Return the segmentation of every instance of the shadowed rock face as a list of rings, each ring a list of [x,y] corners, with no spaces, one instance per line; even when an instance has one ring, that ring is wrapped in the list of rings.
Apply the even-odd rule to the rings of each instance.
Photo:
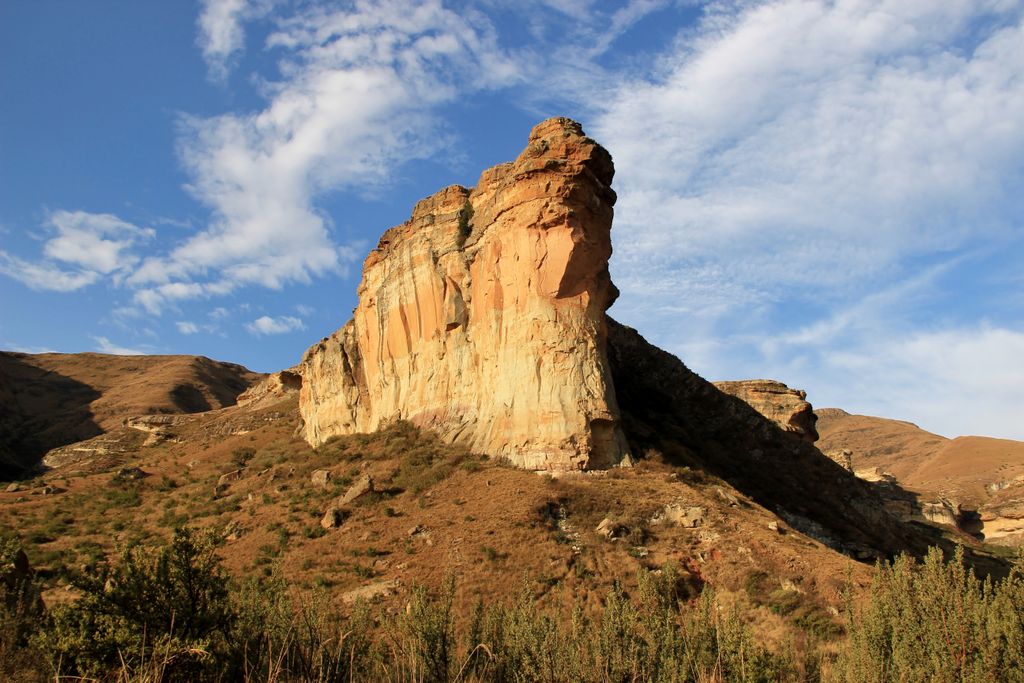
[[[760,413],[777,424],[782,430],[810,443],[816,442],[819,436],[815,428],[817,418],[810,403],[806,401],[806,391],[793,389],[778,381],[758,379],[754,380],[719,382],[714,383],[719,390],[743,400]]]
[[[614,170],[610,155],[569,119],[557,118],[541,122],[531,133],[528,145],[515,161],[484,171],[475,189],[451,186],[417,204],[409,221],[384,233],[377,248],[366,259],[353,318],[343,328],[307,351],[299,368],[304,379],[299,399],[307,440],[316,446],[334,435],[373,431],[400,417],[482,453],[506,458],[525,468],[556,470],[608,467],[630,460],[607,363],[605,311],[618,295],[607,274],[614,195],[610,187]]]
[[[727,394],[689,370],[678,358],[647,343],[635,330],[609,320],[609,354],[617,393],[622,407],[624,428],[632,446],[639,454],[654,450],[671,463],[694,467],[724,479],[742,493],[783,517],[790,525],[828,545],[862,559],[909,551],[916,554],[927,548],[928,539],[887,512],[883,500],[871,486],[820,453],[813,445],[783,430],[777,422],[762,415],[747,402]]]

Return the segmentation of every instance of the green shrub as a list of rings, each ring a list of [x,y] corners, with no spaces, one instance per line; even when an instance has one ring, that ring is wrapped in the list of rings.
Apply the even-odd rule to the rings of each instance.
[[[29,641],[43,613],[43,606],[38,582],[19,543],[12,538],[0,538],[0,679],[7,681],[28,680],[42,680],[42,675],[35,676],[33,671],[34,665],[39,659],[39,654]]]
[[[859,608],[847,607],[850,644],[836,664],[832,677],[838,681],[878,682],[887,681],[1024,681],[1024,562],[1019,562],[1007,578],[996,583],[989,580],[982,582],[964,565],[962,547],[948,563],[937,548],[932,548],[921,565],[904,556],[892,563],[878,565],[866,604]]]
[[[122,669],[137,670],[158,662],[164,680],[189,680],[217,665],[216,655],[224,652],[224,641],[230,626],[227,579],[214,552],[212,537],[179,528],[170,544],[156,552],[136,546],[126,549],[116,566],[100,566],[96,571],[77,576],[74,582],[83,595],[78,601],[52,609],[50,624],[40,638],[41,646],[50,653],[60,674],[101,677]]]
[[[468,199],[460,210],[458,216],[458,236],[460,247],[470,235],[472,230],[472,226],[471,222],[474,214],[474,210],[472,205]]]

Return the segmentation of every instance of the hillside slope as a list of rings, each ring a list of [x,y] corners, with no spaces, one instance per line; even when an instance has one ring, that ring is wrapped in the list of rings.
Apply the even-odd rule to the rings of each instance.
[[[679,359],[647,343],[636,331],[609,319],[609,355],[626,433],[636,453],[657,452],[674,464],[693,466],[717,476],[807,534],[861,559],[904,552],[922,553],[931,540],[918,526],[902,523],[886,512],[876,489],[828,459],[813,445],[788,433],[740,399],[726,394],[688,369]]]
[[[986,539],[1014,545],[1024,542],[1024,442],[977,436],[963,436],[952,439],[930,433],[909,422],[853,414],[837,409],[818,409],[819,447],[824,451],[846,449],[852,452],[854,470],[860,471],[877,468],[894,476],[901,487],[928,499],[947,499],[954,509],[966,510],[964,522],[973,524],[969,530],[983,535]]]
[[[0,478],[10,478],[35,467],[46,452],[57,447],[94,437],[121,425],[126,418],[144,414],[196,413],[234,404],[237,396],[262,376],[236,364],[220,362],[197,356],[118,356],[92,353],[70,354],[31,354],[0,352]]]

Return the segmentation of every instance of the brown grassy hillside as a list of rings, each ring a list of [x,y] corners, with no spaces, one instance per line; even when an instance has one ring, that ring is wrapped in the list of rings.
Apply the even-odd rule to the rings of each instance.
[[[850,414],[838,409],[817,410],[820,439],[818,445],[822,450],[847,449],[853,452],[853,465],[856,470],[879,468],[895,476],[900,486],[929,499],[944,498],[979,514],[980,530],[988,540],[1009,538],[1012,545],[1024,540],[1024,442],[976,436],[963,436],[951,439],[930,433],[911,423],[876,417]]]
[[[35,465],[49,449],[96,436],[120,425],[126,417],[156,413],[194,413],[232,405],[237,395],[262,376],[238,365],[195,356],[118,356],[92,353],[70,354],[31,354],[0,352],[0,477],[8,478]]]

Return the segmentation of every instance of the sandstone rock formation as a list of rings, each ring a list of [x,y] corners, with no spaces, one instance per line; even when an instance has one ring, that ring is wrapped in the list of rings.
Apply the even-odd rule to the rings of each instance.
[[[898,505],[903,519],[957,526],[960,530],[996,544],[1016,546],[1024,544],[1024,448],[1024,442],[975,436],[948,438],[928,432],[909,422],[854,414],[839,409],[825,408],[816,411],[821,439],[818,446],[827,453],[843,449],[851,451],[857,475],[877,482],[874,471],[884,472],[892,481],[891,486],[879,488],[888,505]]]
[[[777,424],[783,430],[810,443],[814,443],[819,438],[815,427],[817,418],[810,403],[806,401],[806,391],[793,389],[782,383],[772,380],[753,380],[718,382],[714,383],[719,390],[743,400],[760,413]]]
[[[302,381],[301,375],[293,370],[283,370],[271,374],[262,380],[254,384],[237,397],[237,406],[261,407],[275,403],[293,395],[301,389]]]
[[[606,358],[606,310],[618,295],[609,278],[610,232],[615,194],[610,187],[614,170],[610,155],[569,119],[555,117],[536,126],[518,159],[486,170],[473,190],[453,185],[418,203],[409,221],[387,231],[365,261],[354,316],[345,326],[307,351],[301,363],[300,405],[307,440],[316,446],[334,435],[374,431],[393,419],[405,419],[485,454],[504,457],[522,467],[541,470],[563,470],[613,466],[630,461]]]

